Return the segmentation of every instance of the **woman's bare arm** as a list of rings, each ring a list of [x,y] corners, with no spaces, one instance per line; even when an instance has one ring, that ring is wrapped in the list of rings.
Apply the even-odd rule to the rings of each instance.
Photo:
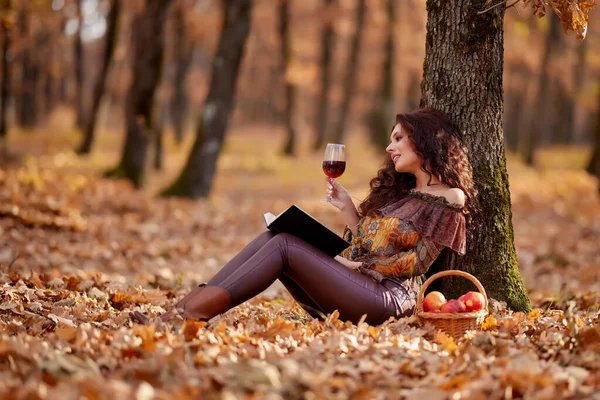
[[[347,267],[351,269],[355,269],[362,265],[362,262],[357,262],[351,261],[347,259],[340,256],[335,256],[334,259],[342,264]]]

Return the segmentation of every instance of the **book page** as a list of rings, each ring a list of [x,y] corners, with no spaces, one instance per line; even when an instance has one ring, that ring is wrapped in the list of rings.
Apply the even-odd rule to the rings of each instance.
[[[276,218],[276,216],[269,212],[268,212],[264,214],[265,224],[266,222],[267,228]]]

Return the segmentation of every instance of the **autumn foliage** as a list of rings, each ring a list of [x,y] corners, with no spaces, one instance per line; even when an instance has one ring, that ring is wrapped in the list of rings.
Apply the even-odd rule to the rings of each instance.
[[[319,154],[286,161],[268,152],[253,152],[235,137],[221,162],[214,198],[199,202],[153,198],[150,193],[136,192],[125,182],[100,179],[93,166],[66,152],[25,160],[25,164],[0,170],[0,398],[192,398],[217,396],[291,398],[381,397],[391,393],[408,398],[445,398],[455,396],[478,398],[528,397],[581,398],[600,389],[599,247],[600,204],[596,195],[596,182],[582,172],[565,170],[531,170],[510,162],[515,238],[522,273],[535,309],[529,314],[508,312],[501,303],[493,302],[481,330],[455,339],[412,317],[389,321],[379,326],[343,323],[335,312],[321,321],[311,318],[294,302],[281,285],[209,322],[177,321],[171,325],[133,326],[127,312],[136,309],[156,316],[196,284],[207,279],[264,227],[261,214],[268,210],[276,212],[294,201],[338,231],[342,229],[333,212],[317,200],[324,194]],[[358,196],[367,188],[367,172],[351,160],[341,182]],[[376,165],[379,159],[362,151],[366,165]]]

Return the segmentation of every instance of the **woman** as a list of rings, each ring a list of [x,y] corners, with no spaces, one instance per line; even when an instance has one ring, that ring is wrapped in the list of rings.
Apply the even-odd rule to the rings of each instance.
[[[399,114],[391,133],[387,161],[370,183],[370,193],[357,210],[346,190],[334,180],[327,179],[331,204],[340,210],[347,225],[343,237],[353,244],[334,259],[300,239],[288,234],[262,233],[227,264],[206,284],[196,288],[177,303],[175,307],[160,317],[164,322],[178,315],[184,318],[207,320],[257,295],[279,279],[301,306],[315,318],[339,310],[340,319],[357,323],[365,313],[368,324],[379,324],[390,318],[413,314],[422,277],[443,249],[447,248],[461,255],[465,254],[465,232],[469,210],[475,202],[471,168],[459,138],[459,129],[437,110],[420,109],[412,113]],[[149,317],[134,311],[131,318],[140,323],[149,322]]]

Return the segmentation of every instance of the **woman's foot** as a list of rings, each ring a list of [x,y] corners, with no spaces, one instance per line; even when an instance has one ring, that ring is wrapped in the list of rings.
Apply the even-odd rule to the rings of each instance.
[[[206,283],[202,283],[196,287],[189,293],[185,296],[171,309],[158,317],[161,322],[166,322],[172,319],[177,316],[183,317],[185,310],[186,304],[195,298],[202,290],[206,285]],[[138,311],[134,311],[129,313],[130,317],[135,323],[142,324],[149,324],[152,320],[152,318]]]
[[[167,322],[177,317],[183,317],[184,310],[174,307],[158,317],[159,322]],[[149,317],[145,314],[138,311],[134,311],[129,313],[131,320],[136,323],[146,325],[152,322],[154,318]]]
[[[176,317],[184,319],[208,320],[215,316],[224,312],[231,308],[232,300],[231,295],[224,289],[213,286],[195,288],[182,299],[170,310],[158,317],[161,322],[166,322],[171,320]],[[140,312],[134,312],[130,312],[130,316],[133,321],[142,324],[147,324],[153,319]]]

